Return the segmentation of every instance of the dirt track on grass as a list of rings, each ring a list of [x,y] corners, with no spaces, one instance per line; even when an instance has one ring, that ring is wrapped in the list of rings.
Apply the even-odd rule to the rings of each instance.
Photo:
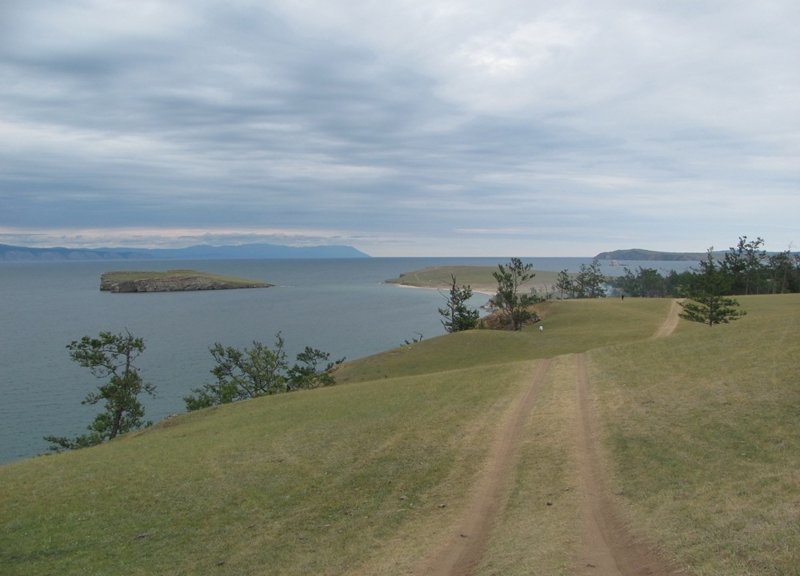
[[[616,511],[605,482],[605,472],[599,452],[599,443],[596,436],[597,424],[592,404],[587,353],[576,354],[576,389],[580,414],[576,431],[576,439],[578,470],[578,484],[581,500],[581,543],[578,553],[576,574],[590,576],[667,576],[675,574],[649,545],[633,537]]]
[[[677,326],[680,318],[679,314],[681,309],[680,300],[673,300],[667,317],[665,320],[653,336],[655,338],[667,337],[673,333]]]
[[[506,416],[499,426],[499,432],[492,447],[485,467],[471,497],[465,513],[457,525],[453,527],[443,545],[415,572],[421,576],[462,576],[471,574],[475,566],[480,560],[490,535],[494,522],[504,507],[510,488],[520,440],[550,365],[551,360],[544,360],[538,363],[532,380],[520,402]]]
[[[615,508],[605,482],[606,475],[599,449],[599,443],[596,433],[598,426],[591,397],[591,386],[588,367],[588,353],[576,354],[576,391],[580,415],[576,431],[576,440],[579,486],[581,492],[582,534],[576,570],[578,575],[607,576],[666,576],[677,574],[650,546],[634,537],[624,524]],[[671,335],[679,324],[680,302],[674,299],[666,319],[654,334],[653,338],[662,338]]]
[[[632,535],[621,519],[607,490],[603,462],[596,433],[598,427],[592,401],[588,353],[576,354],[576,392],[579,416],[577,420],[575,445],[577,466],[576,484],[579,490],[581,516],[580,543],[574,573],[580,576],[669,576],[677,574],[652,548]],[[519,403],[499,425],[499,431],[482,474],[460,523],[452,528],[447,539],[415,573],[421,576],[469,576],[482,558],[494,524],[506,504],[517,459],[518,446],[551,362],[546,360],[539,363],[530,385]],[[680,305],[674,300],[666,319],[653,336],[657,338],[669,336],[678,325]]]

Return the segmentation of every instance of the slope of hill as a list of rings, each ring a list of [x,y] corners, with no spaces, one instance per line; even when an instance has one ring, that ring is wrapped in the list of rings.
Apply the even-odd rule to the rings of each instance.
[[[550,303],[541,310],[545,329],[518,333],[474,331],[435,338],[341,366],[334,387],[264,398],[173,417],[152,428],[91,449],[0,466],[0,564],[5,574],[421,574],[603,574],[608,561],[628,575],[631,561],[653,574],[670,574],[675,566],[690,574],[792,574],[798,564],[800,497],[800,424],[795,370],[800,358],[800,297],[792,296],[740,298],[749,315],[733,324],[711,328],[682,322],[670,337],[662,329],[671,313],[670,300],[580,301]],[[590,525],[596,511],[624,540]]]

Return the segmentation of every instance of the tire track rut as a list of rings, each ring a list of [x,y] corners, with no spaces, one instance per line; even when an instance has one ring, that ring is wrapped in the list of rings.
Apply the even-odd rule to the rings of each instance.
[[[597,446],[599,442],[596,436],[597,422],[592,406],[587,353],[576,354],[576,389],[579,411],[576,433],[576,439],[579,487],[581,498],[581,544],[578,554],[577,574],[589,576],[669,576],[675,574],[650,547],[634,538],[615,510],[605,483],[605,476]]]
[[[505,506],[511,486],[521,437],[546,377],[552,360],[546,359],[538,363],[533,378],[522,399],[504,419],[492,447],[486,464],[462,519],[450,534],[444,544],[416,573],[420,576],[465,576],[471,574],[483,554],[496,519]]]

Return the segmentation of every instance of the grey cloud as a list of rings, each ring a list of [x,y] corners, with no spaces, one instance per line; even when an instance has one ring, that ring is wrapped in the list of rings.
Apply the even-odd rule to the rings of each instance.
[[[591,238],[638,238],[651,247],[693,249],[745,232],[790,241],[785,211],[752,211],[758,220],[741,222],[740,205],[757,203],[757,191],[784,203],[796,190],[799,173],[796,105],[800,75],[787,57],[799,48],[790,23],[799,10],[789,0],[764,6],[702,2],[689,12],[674,4],[660,8],[620,0],[600,9],[595,3],[431,3],[423,5],[311,2],[221,2],[108,4],[101,2],[5,3],[0,18],[0,196],[3,202],[0,226],[81,228],[96,225],[221,228],[265,226],[304,229],[325,227],[378,247],[408,241],[415,232],[448,246],[457,230],[494,230],[505,242],[536,236],[536,228],[585,239],[588,254]],[[700,195],[715,200],[698,215],[686,208]],[[466,251],[481,249],[481,239],[464,232],[460,246]],[[701,224],[711,218],[722,224],[699,241]]]

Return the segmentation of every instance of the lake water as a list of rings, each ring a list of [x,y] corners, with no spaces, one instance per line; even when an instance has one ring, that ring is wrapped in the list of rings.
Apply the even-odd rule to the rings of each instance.
[[[437,310],[445,300],[436,290],[413,290],[385,284],[385,280],[426,266],[467,264],[492,266],[509,261],[505,258],[371,258],[346,260],[269,260],[100,262],[0,263],[0,463],[47,452],[43,435],[74,436],[83,432],[100,407],[80,405],[83,398],[101,382],[69,359],[66,344],[85,335],[93,336],[102,331],[120,332],[126,330],[144,339],[146,350],[136,362],[144,378],[157,386],[157,398],[143,397],[147,419],[158,420],[170,414],[184,411],[183,397],[212,378],[209,372],[214,363],[207,349],[216,342],[237,347],[249,347],[254,339],[271,345],[278,330],[283,334],[290,360],[307,345],[329,352],[335,358],[354,359],[396,347],[419,336],[430,338],[444,333]],[[265,281],[276,285],[268,289],[176,293],[114,294],[98,291],[101,272],[125,269],[163,270],[189,268]],[[572,258],[528,258],[536,270],[575,270],[592,259]],[[637,266],[686,269],[685,263],[624,263],[633,269]],[[477,294],[472,303],[475,308],[483,304],[487,298]],[[606,268],[607,273],[622,274],[622,268]]]

